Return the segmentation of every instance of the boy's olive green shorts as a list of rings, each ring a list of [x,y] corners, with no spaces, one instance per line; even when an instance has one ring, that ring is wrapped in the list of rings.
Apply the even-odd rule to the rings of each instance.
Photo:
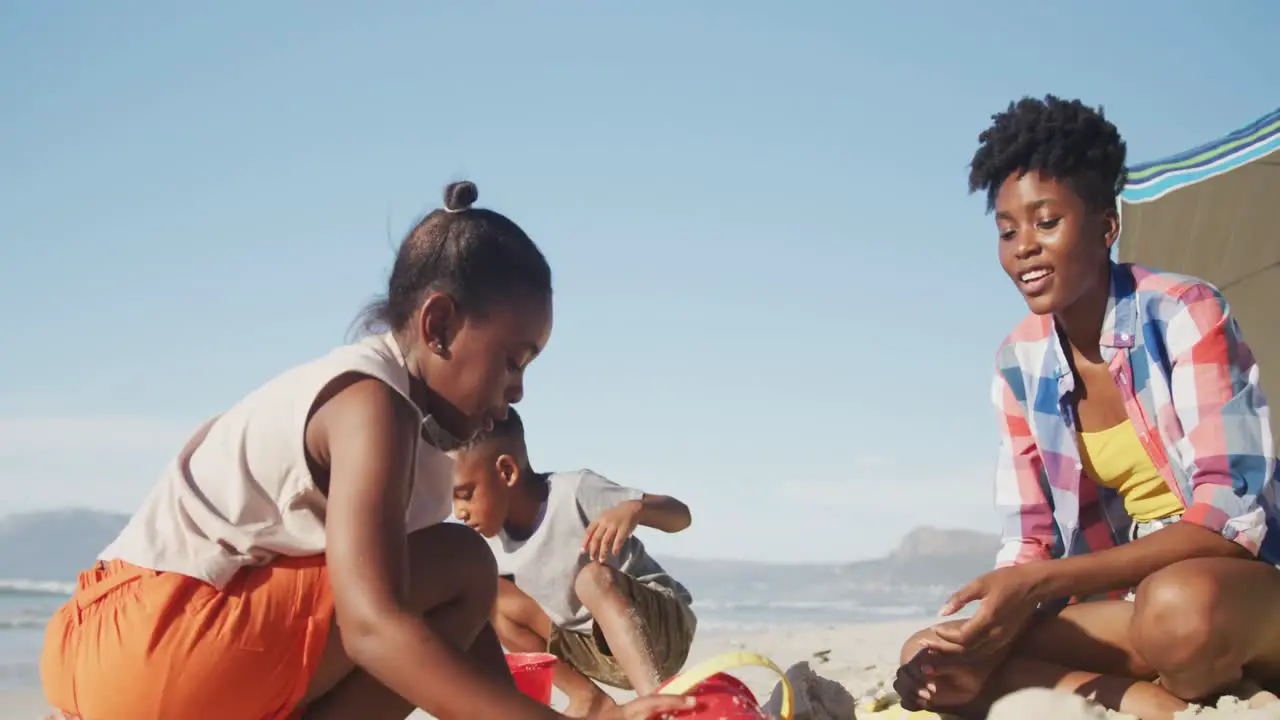
[[[620,573],[617,578],[618,587],[637,613],[647,646],[651,650],[662,680],[668,679],[679,672],[687,659],[696,628],[696,620],[691,609],[668,588],[654,584],[647,584]],[[587,677],[610,686],[626,690],[633,689],[630,682],[612,654],[606,641],[598,626],[594,624],[590,632],[577,632],[554,627],[549,644],[549,651]]]

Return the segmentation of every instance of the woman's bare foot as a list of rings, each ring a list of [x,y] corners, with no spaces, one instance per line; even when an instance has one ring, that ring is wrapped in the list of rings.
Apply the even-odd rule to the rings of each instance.
[[[609,707],[613,707],[618,704],[607,694],[598,688],[590,697],[580,698],[570,698],[570,702],[564,713],[567,717],[576,718],[584,718]]]
[[[962,657],[945,655],[929,649],[923,649],[899,668],[894,687],[904,708],[911,710],[963,707],[973,701],[979,696],[995,668],[993,664],[967,661]]]

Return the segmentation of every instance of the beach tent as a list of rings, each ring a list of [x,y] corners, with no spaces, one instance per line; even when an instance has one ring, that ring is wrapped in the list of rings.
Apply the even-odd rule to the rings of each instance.
[[[1131,167],[1128,182],[1121,195],[1121,232],[1117,250],[1118,260],[1200,277],[1223,291],[1260,366],[1263,389],[1273,410],[1273,432],[1280,437],[1280,432],[1280,374],[1280,109],[1221,139],[1169,158]]]

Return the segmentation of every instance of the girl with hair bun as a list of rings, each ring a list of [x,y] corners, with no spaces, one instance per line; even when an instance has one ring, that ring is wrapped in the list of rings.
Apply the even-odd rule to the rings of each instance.
[[[536,719],[564,717],[516,691],[490,621],[497,590],[496,563],[483,538],[463,525],[443,523],[451,512],[452,464],[446,454],[501,419],[522,398],[524,371],[548,343],[552,322],[551,272],[543,254],[519,226],[498,212],[474,207],[476,185],[457,181],[446,188],[444,206],[423,217],[399,246],[386,296],[364,313],[369,336],[280,374],[198,429],[163,472],[151,495],[94,566],[80,575],[77,592],[49,621],[40,668],[48,702],[66,714],[94,720],[262,720],[266,718],[403,719],[418,707],[443,720],[483,718]],[[646,718],[688,706],[682,697],[650,697],[597,713],[595,718]]]

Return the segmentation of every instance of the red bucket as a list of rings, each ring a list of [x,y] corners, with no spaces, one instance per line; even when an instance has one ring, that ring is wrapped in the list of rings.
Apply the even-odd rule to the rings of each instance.
[[[775,720],[760,707],[752,691],[740,679],[721,671],[733,667],[756,666],[769,668],[781,676],[784,692],[781,711],[783,720],[791,720],[793,709],[791,688],[781,670],[763,657],[748,653],[731,653],[705,662],[676,677],[670,679],[658,688],[657,693],[676,694],[696,698],[698,704],[693,708],[670,713],[670,717],[691,720]]]
[[[553,655],[546,653],[510,653],[505,656],[517,688],[524,694],[545,705],[550,705],[553,682],[553,671],[558,659]]]

